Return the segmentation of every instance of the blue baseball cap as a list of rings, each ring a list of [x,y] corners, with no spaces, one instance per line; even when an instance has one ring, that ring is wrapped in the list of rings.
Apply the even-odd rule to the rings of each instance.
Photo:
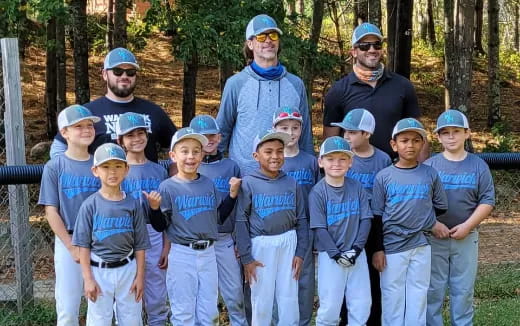
[[[302,123],[303,119],[301,114],[299,110],[296,108],[291,107],[287,106],[282,106],[284,107],[280,107],[274,112],[273,117],[273,126],[284,120],[290,120],[288,119],[296,120]]]
[[[320,150],[319,156],[320,158],[326,155],[333,153],[339,152],[347,154],[351,159],[355,154],[351,150],[350,146],[347,141],[343,138],[338,136],[333,136],[326,139],[321,145]]]
[[[375,118],[368,110],[360,108],[356,108],[348,112],[345,116],[342,122],[336,123],[331,123],[332,126],[336,126],[341,128],[345,130],[354,131],[364,131],[373,134],[375,127]]]
[[[436,133],[441,129],[445,127],[458,127],[466,129],[469,129],[469,123],[467,118],[462,112],[453,109],[449,109],[441,114],[438,118],[436,128],[434,131]]]
[[[135,57],[133,53],[128,50],[124,48],[117,48],[110,51],[106,56],[104,62],[104,70],[111,69],[120,65],[124,64],[128,64],[133,66],[137,69],[139,69],[139,66]]]
[[[427,134],[425,129],[423,125],[417,120],[413,118],[406,118],[398,121],[394,127],[392,134],[392,138],[393,140],[397,134],[407,131],[414,131],[420,134],[425,141],[427,138]]]
[[[196,132],[202,134],[219,134],[220,130],[216,120],[211,116],[209,115],[198,115],[191,120],[189,127],[193,129]]]
[[[379,41],[383,41],[383,37],[381,32],[379,28],[376,26],[370,23],[362,23],[354,29],[352,36],[351,44],[353,46],[366,36],[372,35],[375,36],[381,40]]]
[[[258,134],[255,138],[253,142],[253,152],[256,152],[258,148],[261,144],[270,140],[281,140],[284,145],[284,146],[289,142],[291,138],[289,134],[282,132],[278,132],[272,129],[268,129]]]
[[[250,40],[255,36],[270,30],[273,30],[277,32],[281,35],[283,35],[282,31],[278,28],[277,24],[273,18],[269,16],[264,14],[260,14],[251,19],[248,24],[246,30],[246,40]]]
[[[94,154],[94,161],[93,159],[94,166],[98,166],[108,161],[113,160],[118,160],[127,163],[125,151],[118,145],[113,143],[105,143],[97,148]]]
[[[144,115],[132,112],[128,112],[119,116],[119,119],[116,125],[116,132],[117,136],[121,136],[126,134],[136,129],[143,128],[148,132],[150,132],[150,127],[145,118]]]
[[[58,116],[58,126],[59,130],[77,123],[84,120],[92,120],[94,124],[101,120],[100,117],[94,116],[89,109],[81,105],[76,104],[67,107],[60,112]]]
[[[202,134],[197,132],[193,129],[189,127],[185,127],[178,130],[173,136],[171,142],[170,150],[173,151],[174,148],[177,143],[184,139],[194,139],[200,142],[203,147],[207,145],[208,141],[208,139]]]

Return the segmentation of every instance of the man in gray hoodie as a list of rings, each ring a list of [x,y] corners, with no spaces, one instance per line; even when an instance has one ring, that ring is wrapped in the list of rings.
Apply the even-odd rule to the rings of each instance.
[[[252,156],[251,150],[254,137],[261,131],[271,128],[274,111],[282,106],[295,107],[303,114],[302,133],[299,143],[300,149],[313,154],[312,130],[310,123],[309,111],[304,84],[300,78],[288,72],[278,59],[280,48],[280,37],[282,33],[273,18],[263,14],[254,17],[249,23],[246,30],[246,41],[244,47],[244,54],[248,64],[242,71],[227,80],[223,93],[217,119],[222,135],[222,139],[219,150],[229,152],[229,157],[239,165],[242,175],[247,175],[257,169],[257,165]]]

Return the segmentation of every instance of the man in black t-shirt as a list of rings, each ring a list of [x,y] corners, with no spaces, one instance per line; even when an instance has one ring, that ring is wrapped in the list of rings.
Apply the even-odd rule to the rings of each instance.
[[[177,129],[169,117],[162,108],[150,101],[134,96],[134,92],[139,66],[134,55],[125,48],[116,48],[108,53],[105,58],[102,76],[107,84],[107,92],[104,96],[84,105],[96,116],[100,117],[101,121],[95,124],[96,136],[93,144],[88,148],[92,154],[97,147],[106,142],[117,142],[115,127],[120,115],[127,112],[134,112],[144,115],[150,130],[148,143],[144,153],[150,161],[158,162],[158,145],[162,148],[169,148],[171,138]],[[51,157],[65,151],[67,145],[59,133],[55,138],[51,147]]]

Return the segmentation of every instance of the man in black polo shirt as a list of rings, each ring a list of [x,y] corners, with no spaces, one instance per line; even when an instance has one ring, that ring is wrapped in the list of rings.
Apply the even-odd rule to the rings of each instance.
[[[368,23],[363,23],[356,28],[353,33],[351,54],[354,60],[353,71],[336,82],[328,92],[325,98],[325,105],[323,122],[324,128],[323,134],[324,138],[341,134],[341,129],[330,125],[334,122],[340,122],[349,111],[355,108],[365,108],[374,115],[376,122],[376,128],[370,140],[373,145],[389,154],[392,158],[396,157],[389,144],[393,127],[400,119],[408,117],[419,118],[420,112],[414,87],[409,80],[395,73],[386,70],[382,62],[383,51],[382,46],[383,37],[380,31],[375,25]],[[423,150],[423,160],[427,157],[428,145]]]

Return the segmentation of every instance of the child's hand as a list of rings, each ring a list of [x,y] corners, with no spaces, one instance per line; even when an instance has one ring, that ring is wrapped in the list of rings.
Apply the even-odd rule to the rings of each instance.
[[[164,245],[159,259],[158,264],[159,269],[167,269],[168,265],[168,257],[171,245],[170,244],[168,245]]]
[[[386,257],[384,251],[378,251],[374,253],[372,257],[372,264],[377,271],[382,272],[386,266]]]
[[[240,188],[241,183],[241,179],[235,177],[231,177],[229,181],[230,189],[230,190],[229,194],[231,198],[236,198],[238,195]]]
[[[152,191],[149,193],[142,191],[143,195],[144,194],[148,201],[151,209],[156,210],[160,208],[161,198],[161,194],[156,191]]]
[[[296,256],[293,258],[292,267],[293,273],[293,277],[295,280],[299,280],[300,275],[303,263],[303,259],[300,257]]]
[[[85,297],[89,300],[93,302],[96,302],[98,296],[102,295],[101,289],[100,288],[96,281],[92,278],[93,279],[85,279],[84,284]]]
[[[136,276],[136,278],[134,280],[130,289],[130,293],[135,293],[135,298],[136,302],[140,302],[142,298],[144,291],[144,281],[142,276]]]
[[[79,247],[71,245],[68,249],[68,250],[71,255],[73,260],[77,263],[81,262],[80,261],[79,252]]]
[[[432,233],[436,238],[440,239],[444,239],[450,237],[450,231],[445,224],[442,223],[437,221],[433,227],[432,229]]]
[[[256,270],[257,267],[264,267],[264,265],[260,262],[256,260],[252,262],[244,265],[244,275],[246,282],[250,284],[251,285],[252,283],[257,281]]]
[[[471,231],[471,228],[469,227],[464,223],[455,226],[449,230],[449,237],[450,237],[456,240],[461,240],[468,236],[468,235]]]

